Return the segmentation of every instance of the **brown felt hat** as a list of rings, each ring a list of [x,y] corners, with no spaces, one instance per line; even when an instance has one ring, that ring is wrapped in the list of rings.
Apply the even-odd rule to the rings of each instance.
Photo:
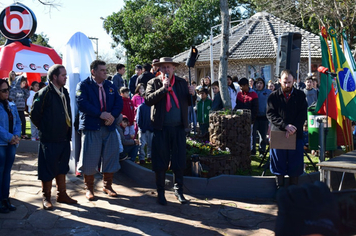
[[[175,63],[171,57],[163,57],[159,59],[159,62],[156,62],[152,64],[155,66],[160,66],[160,65],[168,63],[173,65],[175,66],[179,66],[180,64],[176,62]]]

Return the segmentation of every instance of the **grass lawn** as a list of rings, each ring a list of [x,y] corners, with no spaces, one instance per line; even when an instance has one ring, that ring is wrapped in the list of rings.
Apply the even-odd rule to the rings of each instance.
[[[26,135],[31,138],[31,126],[30,121],[26,121]]]

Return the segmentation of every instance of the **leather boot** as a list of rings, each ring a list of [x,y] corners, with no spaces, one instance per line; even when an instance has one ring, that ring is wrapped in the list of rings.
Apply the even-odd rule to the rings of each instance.
[[[289,177],[289,186],[294,185],[298,185],[299,176],[298,178],[298,176],[296,177]]]
[[[77,204],[77,201],[69,197],[66,192],[66,181],[64,173],[56,176],[57,192],[57,199],[56,197],[57,202],[62,203],[73,204]]]
[[[113,190],[112,185],[114,173],[103,173],[103,192],[107,194],[111,197],[117,197],[117,193]]]
[[[94,192],[94,175],[84,175],[84,177],[85,189],[87,190],[86,194],[86,198],[90,201],[93,201],[95,199]]]
[[[51,202],[51,195],[52,181],[45,181],[47,182],[42,181],[42,189],[43,199],[42,204],[43,202],[43,208],[46,210],[52,210],[53,208],[53,206]]]
[[[285,181],[285,179],[283,175],[276,175],[276,182],[277,190],[281,188],[282,187],[284,187]]]
[[[173,176],[174,180],[174,193],[179,202],[183,204],[187,203],[187,201],[184,196],[183,193],[183,172],[179,171],[175,171]]]
[[[165,197],[165,172],[163,171],[156,171],[155,173],[156,179],[156,183],[158,196],[157,201],[160,205],[167,205],[167,201]]]
[[[13,205],[11,203],[9,198],[2,200],[2,205],[6,207],[9,211],[15,211],[17,208]]]

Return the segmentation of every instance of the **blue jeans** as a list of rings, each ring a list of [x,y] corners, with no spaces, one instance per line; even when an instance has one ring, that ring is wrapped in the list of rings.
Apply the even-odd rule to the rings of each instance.
[[[10,183],[10,179],[11,169],[14,162],[16,150],[16,145],[8,145],[6,146],[0,146],[0,200],[7,199],[9,196]]]
[[[123,152],[121,153],[120,154],[121,157],[126,157],[124,156],[128,155],[130,160],[134,162],[138,153],[139,146],[137,145],[123,145]]]
[[[189,129],[191,127],[191,123],[193,123],[193,127],[196,127],[197,125],[196,112],[195,114],[194,107],[190,106],[188,108],[188,120],[189,126],[188,124]]]

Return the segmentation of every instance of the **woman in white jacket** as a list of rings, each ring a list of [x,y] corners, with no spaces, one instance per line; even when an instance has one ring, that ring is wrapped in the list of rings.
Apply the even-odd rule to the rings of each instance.
[[[232,78],[229,74],[227,77],[227,80],[228,90],[231,100],[232,109],[234,109],[236,105],[236,103],[237,93],[240,92],[236,90],[238,89],[236,89],[232,80]]]

